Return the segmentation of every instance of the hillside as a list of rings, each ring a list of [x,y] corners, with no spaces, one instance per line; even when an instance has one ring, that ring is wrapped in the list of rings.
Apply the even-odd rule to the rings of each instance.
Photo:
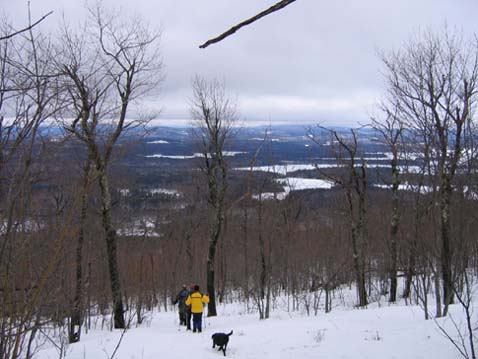
[[[111,358],[116,346],[121,342],[114,358],[125,359],[151,359],[162,358],[175,359],[191,357],[199,359],[223,358],[222,353],[212,349],[211,335],[215,332],[228,332],[234,330],[226,353],[228,358],[245,359],[255,358],[268,359],[292,359],[296,358],[309,359],[423,359],[427,358],[440,359],[457,359],[461,357],[451,343],[440,331],[438,325],[443,326],[451,335],[457,336],[452,320],[459,325],[463,324],[463,313],[458,305],[451,306],[451,315],[447,318],[425,321],[422,309],[416,305],[406,306],[404,302],[390,306],[386,303],[373,303],[366,309],[356,309],[349,306],[352,295],[351,291],[344,291],[341,299],[337,298],[337,305],[328,315],[321,311],[316,315],[307,316],[304,311],[287,311],[287,301],[283,299],[276,302],[276,307],[269,320],[259,320],[257,314],[247,310],[245,305],[236,303],[219,306],[219,316],[212,318],[205,318],[205,326],[202,333],[193,333],[178,325],[177,313],[173,311],[156,311],[148,316],[142,325],[126,331],[122,339],[122,331],[116,330],[101,329],[101,317],[93,324],[96,328],[84,335],[81,342],[65,347],[66,353],[65,357],[69,359],[100,359]],[[60,357],[58,350],[48,343],[38,355],[38,359],[51,359]]]

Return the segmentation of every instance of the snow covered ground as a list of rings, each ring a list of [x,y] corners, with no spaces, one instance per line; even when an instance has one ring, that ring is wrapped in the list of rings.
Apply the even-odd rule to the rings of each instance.
[[[159,154],[147,155],[144,157],[149,158],[157,158],[178,159],[186,159],[201,158],[205,157],[203,153],[195,153],[191,155],[167,155]],[[243,154],[247,154],[247,152],[239,151],[223,151],[223,156],[232,156],[232,157]]]
[[[206,318],[203,333],[193,333],[178,325],[177,312],[157,312],[149,316],[141,327],[135,327],[125,332],[114,358],[131,359],[222,358],[222,353],[212,348],[211,335],[215,332],[229,332],[232,328],[235,333],[231,336],[226,357],[240,359],[280,359],[284,358],[317,359],[449,359],[460,358],[459,354],[439,330],[437,323],[444,326],[455,336],[454,327],[450,317],[437,320],[424,320],[423,310],[417,306],[407,306],[403,303],[394,305],[383,304],[373,304],[367,309],[358,309],[350,307],[335,307],[329,315],[319,311],[318,316],[308,316],[304,313],[275,309],[268,320],[259,320],[257,313],[248,313],[243,304],[227,304],[218,307],[218,317]],[[66,351],[66,358],[77,359],[103,359],[110,358],[122,335],[122,331],[118,330],[113,331],[96,329],[82,335],[81,342],[69,346]],[[59,358],[58,350],[52,346],[43,348],[37,357],[41,359]],[[458,325],[464,318],[458,305],[454,305],[451,309],[452,318]]]
[[[285,178],[279,178],[275,180],[275,181],[283,186],[283,192],[279,192],[275,193],[271,192],[267,192],[251,196],[255,199],[259,199],[262,198],[263,200],[272,199],[283,200],[289,195],[291,191],[296,191],[310,189],[329,189],[333,187],[334,183],[330,181],[321,179],[298,178],[294,177],[289,177]]]
[[[316,164],[298,164],[276,165],[266,166],[244,167],[240,167],[234,168],[234,170],[241,171],[258,171],[278,174],[282,175],[286,175],[291,174],[297,171],[315,171],[318,169],[328,169],[333,168],[344,167],[344,165],[340,165],[336,163],[318,163]],[[401,173],[420,173],[421,169],[419,166],[412,165],[408,166],[398,166]],[[390,164],[376,163],[367,163],[367,168],[390,168]],[[161,155],[154,155],[150,156],[145,157],[152,157],[163,156]]]

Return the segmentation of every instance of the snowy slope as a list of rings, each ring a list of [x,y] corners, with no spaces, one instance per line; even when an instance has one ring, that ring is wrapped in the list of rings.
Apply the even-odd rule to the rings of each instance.
[[[115,358],[126,359],[192,358],[197,359],[223,358],[222,353],[212,349],[211,335],[216,331],[227,332],[233,329],[226,357],[240,359],[252,358],[269,359],[286,358],[319,359],[417,359],[422,358],[445,359],[461,358],[451,344],[439,331],[436,323],[432,320],[425,321],[423,312],[418,306],[392,305],[376,306],[365,309],[335,308],[329,315],[321,312],[316,316],[307,316],[303,313],[274,310],[270,319],[260,321],[255,313],[247,314],[242,306],[234,303],[219,307],[219,317],[206,318],[203,332],[198,334],[178,327],[178,321],[176,312],[156,312],[141,327],[128,330],[123,337]],[[87,335],[83,334],[81,342],[68,346],[66,358],[77,359],[104,359],[110,357],[121,337],[121,331],[110,331],[106,330],[91,330]],[[42,359],[59,358],[58,350],[53,347],[45,347],[37,357]],[[462,318],[460,306],[454,305],[451,309],[454,320],[459,323]],[[450,319],[440,319],[439,323],[448,327],[451,333],[453,326]]]

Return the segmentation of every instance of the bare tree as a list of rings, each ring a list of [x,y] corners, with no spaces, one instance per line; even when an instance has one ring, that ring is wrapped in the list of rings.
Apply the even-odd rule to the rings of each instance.
[[[367,205],[366,201],[367,197],[367,184],[368,182],[366,164],[363,154],[360,151],[357,134],[357,130],[351,129],[351,136],[345,136],[334,130],[330,130],[326,129],[330,136],[330,143],[339,168],[343,168],[346,173],[341,175],[327,173],[316,166],[319,174],[333,181],[343,189],[346,202],[346,211],[350,224],[350,233],[353,263],[359,303],[360,307],[368,305],[365,270],[366,266],[366,254],[367,242],[366,223]],[[311,133],[313,141],[320,144],[320,139],[313,133]]]
[[[451,234],[451,222],[450,211],[453,198],[454,181],[462,159],[464,147],[463,142],[464,130],[470,121],[477,102],[478,54],[476,41],[469,46],[457,35],[446,33],[440,36],[429,33],[420,34],[417,40],[411,40],[403,50],[382,57],[387,71],[388,89],[390,96],[394,98],[401,116],[407,126],[414,130],[415,135],[431,146],[431,159],[436,165],[434,176],[438,179],[441,252],[440,256],[444,307],[444,316],[453,300],[454,276],[452,267],[453,259],[453,238]]]
[[[45,175],[45,166],[52,158],[42,131],[48,120],[56,111],[55,101],[56,93],[54,85],[57,79],[51,60],[55,53],[49,40],[33,29],[33,24],[29,19],[31,25],[23,32],[23,36],[5,35],[0,43],[0,203],[1,211],[0,264],[0,357],[11,358],[28,357],[34,350],[34,338],[39,328],[47,319],[40,320],[40,307],[48,302],[47,295],[53,289],[58,291],[58,286],[52,286],[51,278],[57,268],[63,252],[63,247],[68,234],[67,224],[71,217],[58,227],[48,225],[41,217],[48,212],[37,201],[34,191],[35,186]],[[37,239],[50,251],[39,256],[40,250],[33,239]],[[6,25],[1,31],[5,34],[9,34],[10,26]]]
[[[265,178],[261,183],[255,207],[257,220],[257,227],[256,231],[257,235],[259,255],[258,262],[258,277],[256,280],[257,283],[253,297],[257,304],[260,319],[268,319],[270,315],[271,297],[271,263],[270,258],[271,246],[266,246],[273,234],[271,233],[267,233],[265,224],[266,210],[267,206],[263,197],[263,192],[266,181]]]
[[[399,162],[400,156],[403,152],[403,137],[405,128],[403,123],[397,116],[396,110],[388,104],[382,104],[382,109],[385,114],[385,119],[382,121],[376,119],[372,119],[373,123],[373,128],[381,134],[383,141],[390,150],[392,155],[391,162],[390,161],[392,177],[391,183],[392,189],[392,210],[390,222],[389,250],[390,258],[389,273],[390,287],[389,302],[396,302],[398,283],[397,279],[398,263],[398,232],[400,219],[399,200],[400,172]]]
[[[228,185],[228,171],[227,164],[224,158],[224,147],[234,134],[233,126],[237,119],[235,103],[226,94],[225,86],[217,81],[208,81],[197,76],[193,82],[193,97],[191,107],[192,118],[195,122],[194,135],[197,139],[202,155],[202,169],[206,177],[208,192],[208,203],[210,208],[209,221],[209,237],[207,261],[207,290],[210,296],[210,301],[208,305],[208,316],[216,316],[215,277],[215,263],[217,243],[221,237],[226,213],[225,198]]]
[[[106,245],[111,289],[113,297],[114,328],[124,328],[126,324],[124,317],[123,296],[117,258],[117,232],[113,221],[112,206],[108,169],[119,139],[125,131],[145,125],[149,119],[131,120],[127,118],[128,109],[132,101],[155,88],[161,79],[161,63],[156,44],[160,35],[150,31],[139,18],[132,18],[126,23],[119,22],[119,14],[109,14],[98,5],[90,10],[90,20],[85,26],[85,31],[88,36],[76,35],[65,25],[64,29],[62,58],[57,62],[59,69],[63,74],[66,100],[70,105],[65,113],[73,115],[73,121],[64,123],[65,128],[86,145],[88,154],[95,166],[95,172],[101,195],[101,215]]]

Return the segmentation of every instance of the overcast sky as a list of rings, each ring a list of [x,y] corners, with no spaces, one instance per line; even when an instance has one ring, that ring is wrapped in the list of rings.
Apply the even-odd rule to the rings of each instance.
[[[247,121],[286,122],[292,123],[315,122],[330,125],[353,125],[359,122],[366,122],[384,90],[383,80],[378,52],[399,49],[410,36],[420,30],[431,28],[439,32],[446,23],[449,28],[456,28],[468,37],[478,32],[478,0],[298,0],[284,9],[242,29],[234,35],[205,49],[199,49],[198,45],[224,31],[235,24],[274,4],[278,0],[104,0],[107,6],[120,7],[125,13],[138,13],[153,27],[160,27],[163,31],[161,45],[165,67],[165,78],[160,95],[148,101],[162,110],[161,117],[165,119],[185,119],[189,117],[188,100],[191,96],[191,79],[196,74],[224,81],[229,92],[237,96],[241,117]],[[37,18],[51,10],[55,11],[42,25],[43,29],[52,29],[59,23],[62,12],[72,21],[81,19],[84,13],[82,0],[31,0],[33,19]],[[26,0],[0,0],[0,10],[18,27],[26,23]]]

